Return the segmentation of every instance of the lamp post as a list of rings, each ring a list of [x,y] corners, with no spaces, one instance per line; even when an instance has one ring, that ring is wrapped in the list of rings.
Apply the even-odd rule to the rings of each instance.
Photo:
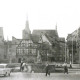
[[[65,63],[66,61],[66,40],[65,42]]]
[[[11,56],[12,58],[11,52],[12,54],[11,50],[12,51],[10,47],[9,49],[9,53],[8,51],[9,55],[9,62],[10,64],[12,59]]]
[[[72,68],[71,56],[71,53],[70,56],[70,68]]]
[[[47,52],[47,62],[48,60],[48,50]]]
[[[72,65],[73,63],[73,37],[72,39]]]
[[[80,44],[79,46],[79,67],[80,65]]]

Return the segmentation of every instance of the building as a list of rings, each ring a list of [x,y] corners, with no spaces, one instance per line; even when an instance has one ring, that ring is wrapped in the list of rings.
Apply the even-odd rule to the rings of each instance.
[[[3,63],[5,58],[6,58],[5,48],[4,41],[4,36],[3,31],[3,27],[0,27],[0,62],[2,62],[3,60]]]
[[[67,54],[68,62],[76,63],[80,63],[80,48],[79,50],[80,46],[80,28],[79,28],[70,34],[68,34],[67,39],[67,47],[68,53]]]
[[[58,36],[57,30],[33,30],[33,33],[32,33],[33,35],[38,35],[38,36],[41,36],[41,39],[40,40],[42,40],[42,44],[47,43],[47,46],[49,46],[47,48],[49,48],[46,50],[47,51],[47,57],[48,57],[48,60],[52,62],[53,61],[53,62],[64,62],[64,57],[65,57],[65,47],[64,47],[65,46],[65,38],[61,38]],[[45,53],[46,54],[46,52]],[[43,49],[43,48],[42,49]],[[43,50],[42,50],[43,51]]]
[[[5,42],[5,50],[6,54],[5,52],[7,58],[9,61],[10,62],[19,62],[20,64],[21,60],[24,60],[25,62],[32,63],[40,63],[48,61],[51,62],[64,62],[65,60],[65,38],[62,38],[58,36],[57,28],[56,30],[45,30],[47,29],[43,30],[33,30],[32,34],[29,28],[29,23],[27,19],[25,28],[22,32],[22,39],[17,39],[14,37],[12,37],[12,41],[9,41]]]

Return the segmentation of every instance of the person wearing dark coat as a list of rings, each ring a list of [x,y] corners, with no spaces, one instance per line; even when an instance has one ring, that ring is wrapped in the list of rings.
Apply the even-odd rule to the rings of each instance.
[[[46,77],[48,73],[49,77],[50,75],[50,68],[48,63],[46,66]]]
[[[24,71],[23,70],[22,64],[23,66],[23,61],[21,61],[20,67],[20,71]]]
[[[67,63],[64,63],[64,74],[67,73],[68,75],[68,70]]]

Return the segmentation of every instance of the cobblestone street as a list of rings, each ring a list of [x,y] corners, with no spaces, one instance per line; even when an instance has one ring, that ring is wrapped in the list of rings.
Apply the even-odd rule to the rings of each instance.
[[[67,74],[61,73],[51,73],[51,74],[50,78],[48,75],[46,78],[45,73],[27,73],[21,72],[17,72],[15,73],[11,73],[11,76],[9,77],[4,77],[0,76],[0,80],[80,80],[80,73],[79,72],[77,73],[71,73]]]

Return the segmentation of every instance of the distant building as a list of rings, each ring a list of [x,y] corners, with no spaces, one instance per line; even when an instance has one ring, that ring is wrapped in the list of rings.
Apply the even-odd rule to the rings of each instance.
[[[3,27],[0,27],[0,62],[4,61],[4,59],[6,56],[4,49],[5,48],[4,43],[4,38],[3,31]]]
[[[79,28],[70,34],[68,34],[67,39],[67,45],[68,53],[67,54],[68,62],[76,63],[80,63],[80,28]]]

